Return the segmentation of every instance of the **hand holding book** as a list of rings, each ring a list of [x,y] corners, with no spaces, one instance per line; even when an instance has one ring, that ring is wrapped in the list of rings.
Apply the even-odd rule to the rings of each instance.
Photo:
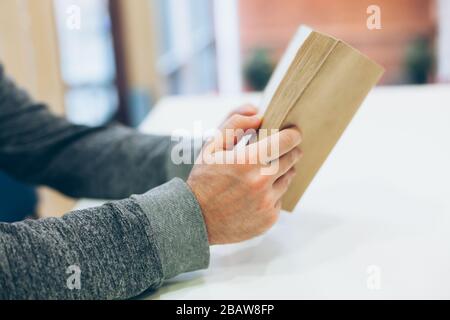
[[[367,95],[380,79],[384,72],[383,68],[344,42],[305,27],[301,27],[289,46],[266,89],[261,108],[265,113],[261,129],[280,129],[290,125],[294,125],[300,128],[303,134],[302,150],[306,156],[296,166],[297,174],[289,190],[283,198],[283,209],[292,212],[302,196],[350,122]]]

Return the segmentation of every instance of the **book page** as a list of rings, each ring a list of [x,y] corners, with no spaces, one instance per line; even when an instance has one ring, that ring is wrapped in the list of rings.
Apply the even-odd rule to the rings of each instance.
[[[302,129],[303,137],[301,148],[304,153],[302,160],[296,164],[297,174],[293,180],[288,192],[283,197],[283,209],[287,211],[292,212],[337,143],[366,97],[379,80],[384,72],[383,68],[359,52],[343,42],[339,42],[308,86],[300,98],[285,119],[284,123],[293,124]]]
[[[301,26],[298,30],[292,41],[290,43],[286,51],[274,72],[264,92],[261,104],[260,105],[260,114],[265,114],[277,90],[285,76],[289,68],[303,44],[313,31],[312,29],[306,26]]]

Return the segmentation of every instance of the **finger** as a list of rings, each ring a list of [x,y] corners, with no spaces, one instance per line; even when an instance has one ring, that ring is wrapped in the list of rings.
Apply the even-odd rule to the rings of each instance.
[[[229,116],[230,117],[232,117],[234,115],[253,116],[258,114],[258,108],[252,105],[248,104],[247,104],[238,108],[232,112]]]
[[[264,138],[257,143],[258,156],[260,157],[259,162],[266,163],[273,161],[278,159],[292,150],[299,145],[302,141],[302,136],[300,130],[296,128],[289,128],[278,132],[270,136]]]
[[[275,205],[275,211],[276,211],[279,216],[282,209],[282,201],[280,200],[278,200]]]
[[[281,199],[285,193],[286,193],[289,188],[289,187],[292,182],[293,178],[294,178],[296,173],[295,168],[291,168],[286,174],[282,176],[275,182],[273,186],[273,190],[275,194],[275,198],[277,199]]]
[[[274,175],[274,181],[283,176],[292,168],[293,168],[303,155],[303,153],[300,148],[297,147],[292,150],[283,156],[278,160],[275,161],[278,161],[279,166],[277,171]]]
[[[249,117],[241,115],[236,114],[227,120],[209,146],[210,151],[214,152],[232,149],[242,138],[250,129],[256,131],[261,125],[261,119],[256,116],[251,116]]]

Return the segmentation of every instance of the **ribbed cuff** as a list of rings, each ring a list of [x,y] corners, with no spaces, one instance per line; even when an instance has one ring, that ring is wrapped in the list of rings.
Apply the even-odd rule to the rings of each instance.
[[[208,268],[210,253],[207,232],[200,205],[187,184],[180,179],[175,179],[155,189],[154,189],[143,195],[135,196],[134,197],[149,219],[151,228],[148,233],[155,239],[159,254],[165,279],[169,279],[179,274],[183,273]]]

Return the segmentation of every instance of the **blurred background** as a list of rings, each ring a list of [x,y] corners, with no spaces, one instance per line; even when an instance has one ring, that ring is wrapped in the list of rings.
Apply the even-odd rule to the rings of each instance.
[[[48,103],[52,111],[76,123],[97,126],[117,121],[133,127],[138,126],[161,98],[170,95],[190,95],[207,94],[234,95],[246,92],[263,90],[277,62],[299,25],[306,24],[317,30],[331,34],[346,41],[383,65],[387,70],[381,85],[428,84],[450,81],[450,0],[347,0],[339,1],[317,0],[24,0],[1,0],[0,5],[0,60],[5,66],[8,73],[37,99]],[[40,210],[50,214],[70,207],[74,201],[58,196],[47,189],[41,192]],[[381,29],[369,30],[366,23],[369,16],[366,9],[375,3],[381,10]],[[31,213],[37,198],[25,187],[30,210],[17,205],[21,213]],[[0,212],[11,212],[16,209],[4,205],[12,202],[0,198]],[[11,188],[13,181],[0,175],[0,188]],[[25,199],[22,195],[17,201],[23,205]]]

